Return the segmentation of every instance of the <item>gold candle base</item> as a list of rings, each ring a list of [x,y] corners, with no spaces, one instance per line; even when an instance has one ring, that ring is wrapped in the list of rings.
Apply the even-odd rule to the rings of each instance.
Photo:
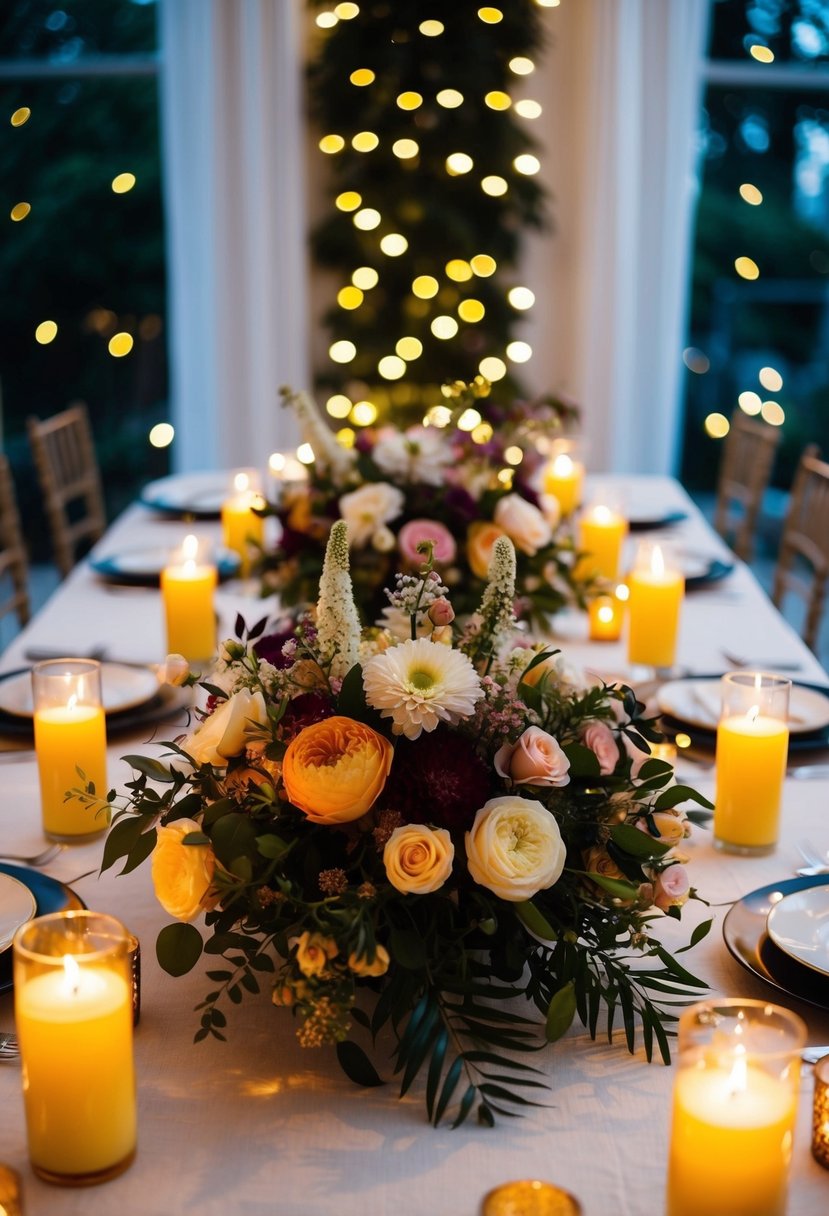
[[[48,1183],[59,1186],[76,1188],[97,1185],[111,1180],[122,1174],[132,1165],[136,1155],[136,1150],[135,1148],[119,1162],[98,1171],[84,1174],[67,1174],[57,1173],[40,1166],[35,1161],[31,1162],[33,1171],[39,1178]]]
[[[814,1070],[813,1130],[811,1148],[813,1157],[824,1168],[829,1169],[829,1054],[819,1060]]]
[[[580,1216],[582,1208],[573,1195],[548,1182],[536,1180],[522,1180],[505,1183],[489,1192],[484,1198],[481,1209],[481,1216]]]

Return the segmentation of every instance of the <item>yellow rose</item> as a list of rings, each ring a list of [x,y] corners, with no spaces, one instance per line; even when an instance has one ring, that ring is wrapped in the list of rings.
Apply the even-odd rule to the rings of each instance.
[[[182,839],[188,834],[202,831],[201,824],[189,819],[180,819],[166,826],[157,828],[157,842],[152,855],[152,876],[156,897],[166,912],[180,921],[192,921],[207,905],[207,898],[213,879],[215,868],[215,858],[210,845],[182,845]]]
[[[529,899],[540,890],[551,887],[562,874],[567,851],[555,818],[540,802],[515,796],[505,796],[489,800],[476,814],[471,830],[465,834],[468,867],[472,879],[506,901],[519,902]]]
[[[291,940],[291,945],[296,945],[296,962],[301,972],[307,977],[319,976],[326,970],[329,960],[337,956],[338,950],[336,943],[331,939],[318,934],[304,931],[299,938]]]
[[[479,521],[472,523],[469,527],[467,537],[467,556],[471,569],[476,576],[483,579],[487,578],[493,550],[496,540],[505,534],[504,530],[494,523]]]
[[[393,760],[393,748],[384,737],[364,724],[343,716],[335,716],[306,727],[289,744],[283,760],[283,781],[290,801],[307,815],[311,822],[326,824],[344,823],[358,818],[368,811],[384,787]]]
[[[383,859],[388,880],[401,893],[426,894],[439,889],[450,875],[454,856],[454,848],[449,833],[444,829],[432,829],[422,824],[410,824],[395,828],[384,848]]]
[[[368,963],[365,955],[358,956],[353,952],[348,955],[348,968],[359,977],[376,977],[385,974],[390,964],[390,957],[387,950],[382,945],[377,944],[373,963]]]

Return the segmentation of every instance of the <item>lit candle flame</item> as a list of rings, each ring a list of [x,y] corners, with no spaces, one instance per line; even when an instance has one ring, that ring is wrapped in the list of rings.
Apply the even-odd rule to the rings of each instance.
[[[80,977],[80,969],[74,957],[65,953],[63,956],[64,976],[64,988],[67,994],[74,996],[78,993]]]
[[[756,722],[760,713],[760,706],[758,704],[752,706],[747,712],[746,717],[747,721],[752,724]]]
[[[247,473],[241,472],[234,475],[234,487],[236,491],[241,493],[248,490],[250,483],[250,479]]]
[[[76,709],[78,702],[78,695],[75,691],[68,698],[67,703],[67,707],[70,711],[74,711]]]
[[[747,1088],[747,1069],[746,1050],[744,1045],[740,1043],[735,1046],[733,1064],[728,1080],[729,1096],[734,1097],[745,1092]]]
[[[562,477],[568,477],[572,475],[573,471],[573,462],[570,456],[565,453],[560,453],[554,459],[552,463],[552,471],[555,476]]]
[[[656,576],[660,577],[664,575],[665,571],[665,560],[661,546],[655,545],[652,551],[651,558],[651,572]]]
[[[199,542],[197,536],[193,534],[188,534],[183,540],[181,549],[182,557],[185,562],[195,562],[198,554]]]
[[[599,620],[604,623],[609,623],[613,622],[614,612],[612,605],[603,605],[599,607],[597,615]]]
[[[270,455],[268,463],[270,469],[273,474],[277,475],[281,473],[285,467],[286,462],[286,458],[284,454],[280,452],[275,452]]]
[[[594,506],[591,513],[593,519],[598,523],[603,524],[608,524],[613,520],[614,514],[608,506],[602,504]]]

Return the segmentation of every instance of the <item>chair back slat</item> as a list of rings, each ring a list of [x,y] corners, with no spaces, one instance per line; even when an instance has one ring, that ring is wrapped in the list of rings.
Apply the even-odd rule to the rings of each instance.
[[[764,492],[769,482],[775,455],[780,439],[779,429],[750,418],[741,409],[732,416],[730,429],[725,441],[718,480],[714,525],[719,534],[730,544],[737,556],[747,562],[751,558],[757,522]]]
[[[816,650],[829,576],[829,464],[821,460],[816,446],[810,445],[802,454],[793,483],[774,577],[772,600],[779,609],[786,594],[794,594],[805,602],[805,618],[802,636],[812,650]]]
[[[30,605],[28,571],[28,557],[23,540],[11,469],[7,457],[0,452],[0,581],[10,584],[10,591],[0,602],[0,619],[14,612],[22,628],[30,618]]]

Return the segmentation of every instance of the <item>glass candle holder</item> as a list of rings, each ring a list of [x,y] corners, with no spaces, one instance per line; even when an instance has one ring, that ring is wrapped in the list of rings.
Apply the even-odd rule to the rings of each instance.
[[[811,1149],[813,1157],[825,1168],[829,1169],[829,1055],[824,1055],[814,1067],[813,1119]]]
[[[192,534],[185,537],[181,547],[172,557],[161,573],[161,589],[165,615],[168,653],[180,654],[190,662],[202,663],[211,659],[215,653],[217,644],[217,631],[214,604],[214,595],[217,582],[217,569],[206,555],[205,546]]]
[[[680,1017],[677,1068],[674,1085],[666,1216],[785,1216],[787,1186],[799,1092],[800,1054],[806,1038],[806,1024],[789,1010],[761,1001],[738,998],[708,1001],[693,1006]]]
[[[22,1064],[23,1089],[30,1159],[33,1169],[44,1181],[76,1187],[102,1182],[123,1172],[133,1161],[136,1145],[136,1107],[133,1056],[133,1008],[128,954],[129,934],[115,918],[84,910],[57,913],[32,920],[18,931],[13,943],[15,1014]]]
[[[542,486],[543,492],[555,497],[558,501],[562,516],[572,515],[582,503],[585,469],[579,440],[575,438],[562,438],[551,441],[548,462],[544,468],[542,478]]]
[[[728,672],[721,680],[722,710],[717,730],[715,807],[713,825],[715,846],[723,850],[748,855],[761,855],[773,851],[778,837],[780,807],[788,753],[788,714],[791,680],[769,672]]]
[[[626,580],[629,589],[628,612],[628,659],[629,663],[665,670],[670,669],[675,662],[682,603],[684,598],[684,577],[669,552],[653,542],[641,542],[638,548],[633,569]]]
[[[260,492],[258,475],[252,471],[241,471],[234,476],[234,494],[224,501],[221,508],[221,520],[224,546],[240,556],[240,575],[245,578],[250,574],[253,562],[264,541],[264,518],[255,512],[265,507],[265,500]]]
[[[629,527],[620,502],[607,500],[594,502],[584,509],[578,524],[578,548],[581,554],[576,567],[577,576],[584,578],[590,577],[616,580],[620,574],[622,551]]]
[[[68,791],[92,784],[98,797],[105,799],[107,791],[105,714],[102,704],[100,663],[94,660],[66,658],[41,662],[32,667],[33,724],[40,785],[43,826],[47,838],[67,842],[77,842],[99,835],[109,825],[109,813],[96,808],[94,801],[77,795],[67,798]]]
[[[588,602],[589,640],[594,641],[618,641],[622,632],[625,616],[626,594],[627,590],[626,586],[616,588],[614,592],[597,596]],[[620,590],[625,590],[625,598],[619,595]]]
[[[503,1184],[489,1192],[484,1198],[481,1209],[481,1216],[580,1216],[582,1208],[573,1195],[550,1183],[537,1180],[520,1180]]]

